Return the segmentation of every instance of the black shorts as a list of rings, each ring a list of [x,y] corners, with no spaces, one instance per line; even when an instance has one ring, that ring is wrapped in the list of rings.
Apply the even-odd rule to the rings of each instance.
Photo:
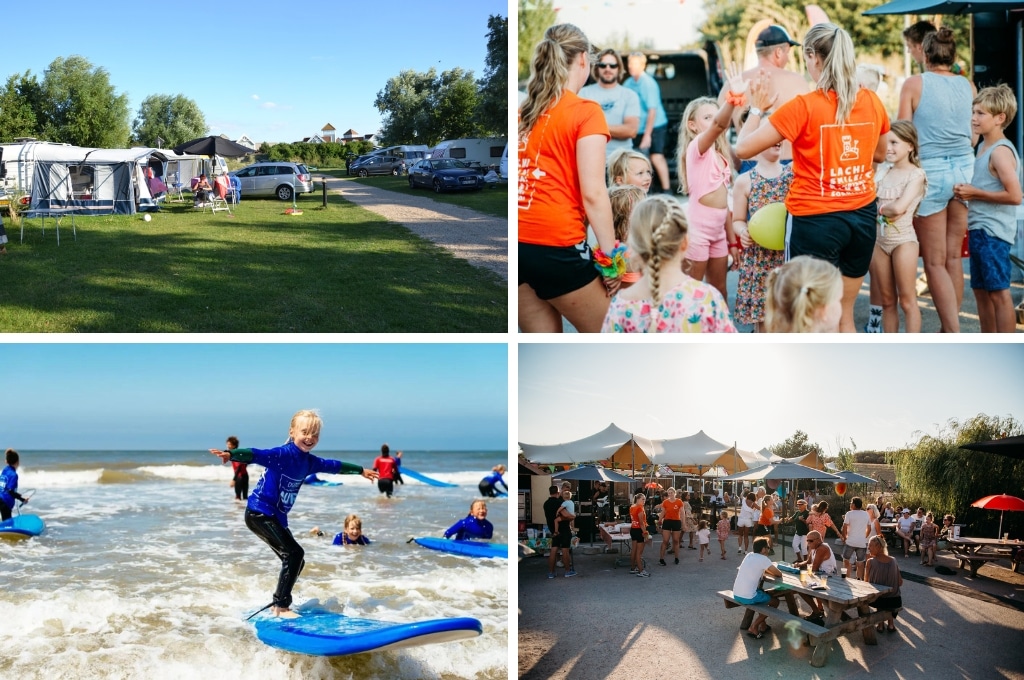
[[[519,285],[526,284],[530,285],[541,300],[550,300],[583,288],[599,277],[599,273],[594,266],[589,245],[584,241],[574,246],[560,247],[518,243],[519,259]]]
[[[632,541],[640,543],[644,543],[643,529],[630,528],[630,537]]]
[[[792,229],[788,248],[789,256],[807,255],[827,261],[839,268],[843,276],[850,278],[861,278],[867,273],[873,253],[877,230],[876,220],[877,216],[876,201],[871,201],[868,205],[856,210],[835,212],[806,216],[792,216]]]
[[[880,611],[892,611],[895,619],[898,615],[898,609],[902,608],[902,600],[901,596],[892,596],[880,598],[871,603],[870,606]]]
[[[662,531],[682,531],[682,520],[675,520],[667,519],[662,521]]]
[[[766,536],[770,534],[769,528],[765,525],[759,523],[755,525],[755,529],[754,536]]]
[[[653,154],[659,154],[664,155],[666,146],[667,131],[668,127],[666,124],[662,126],[654,127],[651,134],[651,146],[647,151],[640,148],[643,136],[642,130],[635,138],[633,143],[634,149],[646,155]]]

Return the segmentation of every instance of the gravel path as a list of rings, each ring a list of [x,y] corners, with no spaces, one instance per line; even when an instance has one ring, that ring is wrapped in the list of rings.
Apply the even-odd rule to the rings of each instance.
[[[390,221],[401,224],[417,235],[431,241],[475,266],[495,272],[507,282],[508,278],[508,219],[494,217],[464,208],[434,201],[427,196],[413,196],[371,187],[344,178],[332,178],[327,181],[328,189],[355,204],[384,217]]]

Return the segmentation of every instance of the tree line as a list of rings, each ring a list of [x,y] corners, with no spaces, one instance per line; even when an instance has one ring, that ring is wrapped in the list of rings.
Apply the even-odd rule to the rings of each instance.
[[[170,148],[209,133],[203,112],[196,102],[183,95],[152,94],[144,100],[131,123],[127,94],[117,92],[106,69],[92,65],[84,56],[57,57],[45,70],[41,79],[29,71],[11,75],[0,90],[0,142],[6,143],[24,137],[96,148],[125,148],[132,145]],[[493,16],[488,18],[487,53],[483,78],[474,81],[472,72],[457,68],[439,73],[433,68],[423,74],[407,70],[388,80],[372,104],[385,116],[379,139],[382,144],[426,144],[432,146],[444,139],[507,134],[507,17]],[[359,141],[350,143],[298,143],[264,144],[259,151],[271,160],[296,160],[324,165],[372,150],[371,142]]]

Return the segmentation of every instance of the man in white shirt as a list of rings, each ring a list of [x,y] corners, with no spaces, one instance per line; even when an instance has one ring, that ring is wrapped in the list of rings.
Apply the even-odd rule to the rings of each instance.
[[[767,554],[770,549],[770,543],[768,537],[757,537],[753,543],[753,552],[747,554],[739,567],[734,583],[733,590],[734,599],[744,604],[752,604],[767,603],[772,607],[778,608],[779,600],[765,592],[760,586],[762,578],[766,574],[778,577],[782,575]],[[764,614],[758,614],[747,632],[749,636],[759,639],[763,636],[768,627],[763,625],[768,617]]]
[[[863,503],[861,497],[853,497],[851,501],[851,510],[845,515],[842,527],[842,535],[844,543],[843,558],[848,578],[852,578],[854,573],[851,569],[851,557],[856,556],[856,578],[864,580],[865,575],[866,553],[868,538],[868,534],[871,522],[869,514],[863,509]]]
[[[633,139],[639,129],[640,109],[639,96],[633,91],[621,85],[624,70],[618,53],[613,49],[606,49],[599,53],[597,60],[593,67],[593,76],[596,82],[580,89],[578,96],[597,102],[601,106],[609,128],[611,139],[606,146],[606,159],[620,149],[631,150]]]

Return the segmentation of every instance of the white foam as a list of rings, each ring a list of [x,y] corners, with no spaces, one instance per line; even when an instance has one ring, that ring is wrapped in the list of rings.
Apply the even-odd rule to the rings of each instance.
[[[98,469],[71,471],[28,471],[19,473],[19,487],[23,489],[45,487],[62,487],[79,486],[98,483],[104,471],[103,468]]]
[[[142,466],[137,468],[138,472],[160,478],[196,481],[229,481],[232,477],[232,471],[230,466],[211,465],[203,466],[179,465],[163,465],[161,466]]]

